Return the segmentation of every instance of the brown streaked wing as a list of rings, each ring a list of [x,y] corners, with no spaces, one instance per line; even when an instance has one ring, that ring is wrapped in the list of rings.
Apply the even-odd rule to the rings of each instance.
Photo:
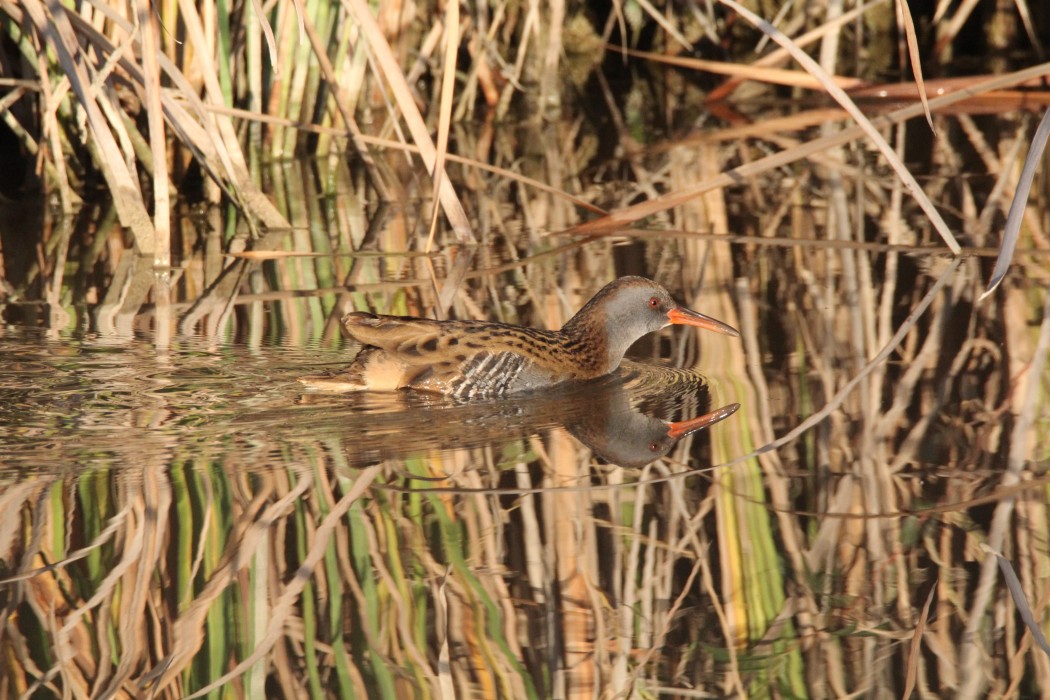
[[[343,324],[349,335],[366,346],[378,347],[407,365],[436,365],[439,371],[450,370],[468,361],[475,355],[492,349],[487,340],[483,343],[474,342],[475,338],[490,337],[485,328],[494,325],[481,322],[439,321],[428,319],[353,313],[344,317]]]
[[[564,373],[566,378],[585,378],[591,376],[588,366],[594,360],[588,355],[581,355],[575,339],[563,337],[559,333],[498,323],[473,321],[436,321],[427,319],[354,313],[344,317],[343,323],[349,334],[361,343],[381,348],[407,365],[436,365],[433,376],[452,372],[472,362],[481,354],[495,355],[508,354],[520,356],[528,363],[559,373]]]
[[[441,361],[438,355],[443,345],[441,341],[443,334],[441,324],[434,320],[417,318],[374,315],[361,313],[353,313],[343,318],[343,325],[349,335],[362,344],[379,348],[407,364],[426,364]]]

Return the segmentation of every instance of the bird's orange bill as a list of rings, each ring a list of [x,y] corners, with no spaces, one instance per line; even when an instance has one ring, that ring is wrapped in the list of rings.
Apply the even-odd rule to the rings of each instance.
[[[740,407],[740,403],[732,403],[709,413],[689,420],[669,423],[667,435],[674,439],[679,439],[698,430],[708,427],[727,418],[737,411]]]
[[[736,337],[740,335],[736,329],[716,319],[683,307],[675,307],[668,312],[667,316],[672,324],[690,325]]]

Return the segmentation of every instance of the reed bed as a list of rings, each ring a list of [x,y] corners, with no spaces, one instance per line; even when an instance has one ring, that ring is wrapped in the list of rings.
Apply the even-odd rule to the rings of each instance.
[[[793,15],[789,5],[775,19],[799,39],[747,66],[760,19],[731,0],[683,14],[645,4],[638,14],[591,17],[581,8],[477,8],[472,15],[412,2],[383,6],[375,16],[364,2],[238,3],[84,3],[67,7],[35,1],[0,5],[8,47],[4,62],[11,88],[2,111],[26,165],[35,162],[34,177],[45,191],[56,193],[65,213],[77,210],[91,183],[100,177],[137,249],[163,268],[179,257],[172,238],[172,195],[184,190],[185,181],[203,179],[205,200],[235,206],[251,230],[288,228],[289,223],[260,190],[259,162],[306,154],[340,157],[347,150],[358,158],[371,185],[370,197],[389,199],[402,190],[397,178],[379,167],[379,149],[396,144],[416,152],[432,178],[428,186],[458,242],[474,242],[473,227],[445,169],[452,123],[486,113],[490,119],[505,120],[514,101],[556,114],[564,94],[555,78],[563,67],[578,83],[592,77],[602,80],[595,58],[605,45],[649,61],[674,61],[676,65],[733,77],[713,95],[724,99],[746,79],[810,89],[864,88],[861,79],[820,78],[816,64],[805,66],[809,74],[782,69],[789,56],[805,62],[803,49],[821,41],[820,59],[833,74],[837,62],[872,71],[888,68],[877,61],[864,64],[862,53],[893,42],[891,3],[875,1],[847,12],[830,3],[822,22],[819,13]],[[1024,34],[1038,51],[1046,18],[1019,2],[1016,10],[989,18],[985,39],[991,46],[1009,46],[1014,36]],[[938,14],[924,37],[932,66],[950,60],[957,37],[977,4],[964,3],[952,12]],[[922,89],[918,39],[909,12],[900,13],[900,59],[908,52]],[[703,61],[688,57],[690,50],[722,43],[736,62]],[[561,189],[557,153],[548,154],[544,182]],[[849,28],[871,43],[852,42],[853,51],[839,50],[841,34]],[[626,47],[642,40],[657,52],[631,54]],[[729,20],[739,16],[756,25],[749,30]],[[437,141],[427,128],[428,118],[436,125]],[[862,128],[867,119],[853,113]]]
[[[630,75],[704,38],[750,48],[761,38],[720,14],[649,7],[581,25],[570,7],[482,7],[465,14],[407,3],[372,14],[363,3],[198,4],[62,5],[32,1],[0,4],[19,70],[3,114],[66,213],[43,211],[38,252],[5,267],[6,312],[54,337],[127,344],[147,330],[157,355],[133,365],[173,371],[169,354],[185,335],[261,351],[280,345],[339,348],[338,317],[348,308],[493,319],[557,328],[608,276],[641,272],[673,283],[680,298],[742,329],[742,342],[705,338],[702,357],[719,395],[744,406],[734,419],[641,470],[608,469],[563,432],[451,452],[431,450],[358,466],[353,433],[289,435],[268,424],[238,426],[244,434],[193,441],[172,416],[202,430],[230,398],[207,383],[189,397],[152,390],[117,414],[124,428],[170,427],[110,446],[64,444],[60,412],[22,393],[17,400],[58,443],[56,462],[95,468],[0,476],[1,695],[104,697],[519,697],[924,695],[1029,697],[1050,686],[1050,664],[1023,621],[1025,606],[1045,628],[1048,501],[1038,428],[1045,425],[1047,176],[1038,173],[1015,273],[987,306],[977,307],[1033,126],[1019,108],[1042,98],[1019,90],[1050,70],[1038,64],[938,96],[926,75],[933,132],[921,121],[922,103],[872,109],[860,119],[837,107],[793,103],[774,118],[681,134],[682,125],[711,117],[697,106],[709,94],[684,70],[614,88],[586,54],[648,32],[660,37],[646,56],[626,51]],[[890,26],[891,2],[874,2],[852,14],[787,12],[776,23],[818,57],[826,75],[859,74],[860,51],[908,44],[887,29],[858,36],[861,27]],[[765,51],[759,73],[724,65],[723,97],[761,80],[762,95],[818,78],[778,73],[788,53]],[[930,62],[946,59],[975,4],[963,2],[925,37]],[[917,196],[862,136],[861,120],[921,181]],[[701,350],[693,335],[651,351],[695,367]],[[1027,603],[999,583],[990,549],[1012,561]],[[600,121],[570,96],[590,79],[604,103]],[[740,97],[713,109],[727,123],[742,123],[754,106]],[[978,95],[993,101],[995,112],[947,116]],[[1035,37],[1042,19],[1021,2],[1015,20]],[[112,201],[96,201],[87,185],[101,176]],[[42,363],[60,378],[73,371],[51,358]],[[639,114],[660,128],[636,137]],[[175,196],[199,181],[197,201]],[[944,256],[955,239],[964,257]]]

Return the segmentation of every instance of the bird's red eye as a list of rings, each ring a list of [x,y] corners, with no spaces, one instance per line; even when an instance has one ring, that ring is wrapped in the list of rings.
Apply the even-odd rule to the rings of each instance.
[[[656,308],[659,306],[660,302],[658,298],[654,296],[649,299],[648,304],[651,308]]]
[[[653,442],[654,443],[650,443],[648,447],[650,451],[654,453],[659,451],[660,447],[657,443]]]

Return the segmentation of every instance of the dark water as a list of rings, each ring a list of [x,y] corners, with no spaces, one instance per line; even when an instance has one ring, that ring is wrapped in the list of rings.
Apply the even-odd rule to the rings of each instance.
[[[5,618],[0,696],[102,695],[187,697],[217,682],[228,696],[429,697],[452,685],[478,697],[673,696],[901,697],[910,669],[927,695],[1035,697],[1050,685],[1050,664],[1023,621],[1026,602],[1007,588],[990,549],[1010,561],[1038,624],[1047,616],[1043,583],[1049,567],[1044,332],[1046,178],[1037,176],[1020,254],[1004,288],[980,304],[1002,220],[1017,163],[1006,156],[1031,125],[1025,113],[940,120],[955,140],[901,133],[926,170],[920,179],[967,249],[955,263],[898,182],[858,148],[835,173],[826,161],[769,172],[739,187],[692,199],[650,227],[594,238],[558,236],[579,212],[559,196],[464,189],[484,243],[468,251],[443,232],[426,254],[425,205],[379,208],[345,164],[297,164],[275,173],[293,200],[317,205],[286,213],[295,228],[246,243],[266,259],[225,256],[240,247],[216,212],[182,221],[176,270],[160,274],[135,262],[103,205],[65,222],[46,212],[39,231],[3,237],[8,293],[0,314],[0,598]],[[338,333],[338,318],[349,309],[428,316],[443,304],[434,280],[454,279],[448,315],[557,328],[604,283],[622,274],[644,274],[665,283],[680,301],[740,328],[740,339],[673,329],[639,342],[623,371],[605,381],[498,401],[467,404],[416,394],[335,394],[305,390],[296,377],[346,366],[355,351]],[[649,187],[674,190],[759,154],[764,140],[726,141],[710,133],[650,149],[663,180],[617,182],[625,200]],[[673,425],[727,407],[712,425],[677,440]]]

